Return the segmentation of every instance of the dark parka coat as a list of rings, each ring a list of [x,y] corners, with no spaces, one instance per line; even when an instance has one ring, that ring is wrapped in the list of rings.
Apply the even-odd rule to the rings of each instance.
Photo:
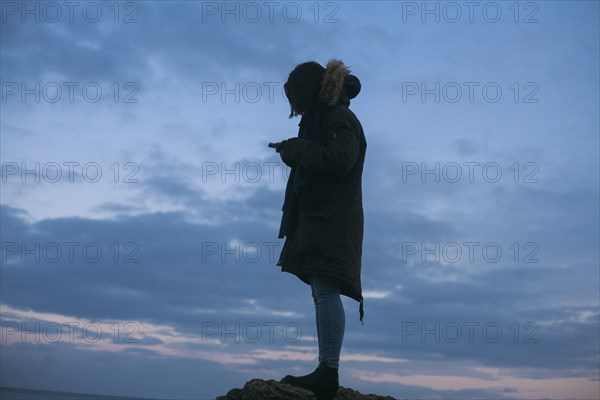
[[[285,140],[281,147],[284,162],[292,168],[287,185],[279,237],[287,236],[277,264],[282,270],[296,275],[305,283],[310,284],[310,275],[321,274],[336,278],[341,282],[341,293],[360,302],[359,315],[362,323],[363,303],[361,280],[361,261],[364,224],[362,201],[362,173],[367,144],[361,124],[353,112],[348,108],[350,99],[357,96],[361,88],[359,79],[350,73],[341,61],[333,59],[329,62],[323,76],[320,102],[304,113],[299,124],[300,128],[298,137]]]

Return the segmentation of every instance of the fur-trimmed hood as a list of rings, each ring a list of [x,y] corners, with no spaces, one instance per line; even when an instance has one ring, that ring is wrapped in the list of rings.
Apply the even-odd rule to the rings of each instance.
[[[350,74],[350,70],[344,64],[341,60],[334,58],[328,61],[325,72],[323,76],[322,84],[319,96],[319,101],[328,105],[333,106],[340,103],[345,104],[349,104],[349,100],[355,98],[359,93],[361,89],[361,84],[358,78],[354,75]]]

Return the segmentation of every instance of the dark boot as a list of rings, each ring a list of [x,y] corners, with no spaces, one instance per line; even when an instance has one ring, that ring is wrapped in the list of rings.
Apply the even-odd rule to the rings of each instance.
[[[314,393],[318,400],[333,400],[339,387],[339,380],[338,369],[329,367],[321,362],[317,368],[310,374],[298,377],[287,375],[280,382],[294,386],[310,390]]]

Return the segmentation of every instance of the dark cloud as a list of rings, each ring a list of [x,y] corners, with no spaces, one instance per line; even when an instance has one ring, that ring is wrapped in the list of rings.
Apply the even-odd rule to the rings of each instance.
[[[284,78],[298,61],[298,55],[304,53],[309,57],[305,44],[319,42],[323,47],[332,46],[342,33],[340,24],[315,24],[305,20],[291,23],[279,16],[271,22],[265,17],[254,23],[242,18],[238,24],[231,17],[228,23],[222,23],[219,16],[207,16],[203,23],[203,3],[189,3],[184,7],[174,7],[170,4],[161,2],[138,2],[139,9],[134,15],[138,23],[91,23],[82,18],[77,18],[71,23],[65,17],[56,24],[24,24],[17,18],[8,17],[8,22],[2,24],[2,68],[5,79],[38,80],[48,74],[64,76],[67,80],[82,81],[104,81],[129,79],[141,82],[151,82],[151,61],[157,61],[178,80],[190,84],[206,80],[242,78],[238,72],[251,70],[255,79],[276,75]],[[112,12],[105,5],[104,10],[106,18],[113,18]],[[36,59],[34,64],[23,54]],[[215,3],[220,7],[224,3]]]
[[[299,320],[307,327],[312,321],[308,289],[293,277],[284,277],[274,265],[280,249],[281,243],[262,215],[237,219],[234,210],[242,217],[248,205],[265,210],[277,205],[269,189],[256,188],[250,200],[196,203],[215,214],[228,215],[232,221],[213,226],[188,222],[183,213],[159,213],[102,221],[77,218],[61,218],[29,224],[19,217],[21,210],[2,207],[5,241],[23,241],[29,244],[51,240],[60,243],[67,241],[100,243],[105,250],[110,244],[134,242],[139,249],[137,264],[116,263],[108,257],[97,263],[34,263],[9,265],[4,268],[2,291],[4,301],[12,306],[98,319],[103,318],[135,319],[172,324],[190,332],[204,321],[248,322],[269,320],[268,309],[305,315]],[[445,266],[431,262],[412,265],[400,262],[394,251],[394,241],[408,236],[417,240],[443,238],[453,233],[451,226],[408,214],[395,220],[373,212],[366,233],[364,266],[365,290],[383,290],[392,293],[385,299],[366,299],[368,323],[380,340],[370,340],[358,331],[349,332],[346,342],[349,348],[385,353],[389,356],[426,358],[441,354],[449,358],[460,358],[503,367],[533,367],[558,371],[594,367],[588,352],[594,345],[593,327],[598,318],[592,307],[565,307],[560,305],[574,289],[593,294],[593,284],[586,278],[590,271],[585,264],[566,269],[546,264],[529,268],[507,265],[495,266],[477,265],[476,274],[465,276],[459,267]],[[420,323],[431,329],[437,324],[456,323],[463,329],[463,338],[457,345],[443,337],[439,344],[431,334],[420,342]],[[191,199],[193,191],[184,185],[176,191],[171,181],[153,180],[148,184],[174,196]],[[496,344],[482,336],[481,327],[488,322],[496,324],[502,328],[502,340]],[[463,279],[437,282],[423,278],[453,272]],[[402,341],[401,331],[419,326],[419,332]],[[472,342],[467,339],[468,323],[474,323],[476,336]],[[193,308],[215,309],[217,317],[211,313],[191,314]],[[540,343],[521,343],[529,332]],[[263,253],[256,263],[250,250],[257,248]],[[516,322],[521,336],[516,344],[512,341]],[[264,310],[243,304],[253,298]],[[232,241],[238,241],[239,251],[234,251]],[[347,308],[348,317],[354,315],[354,308]],[[223,248],[231,250],[229,255],[220,252]],[[546,307],[554,301],[559,302],[552,308]]]

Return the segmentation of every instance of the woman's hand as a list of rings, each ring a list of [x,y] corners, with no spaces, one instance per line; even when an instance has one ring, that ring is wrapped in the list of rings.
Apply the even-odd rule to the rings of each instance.
[[[285,155],[285,147],[286,143],[297,139],[297,137],[294,137],[280,142],[279,146],[276,147],[276,152],[278,152],[283,162],[290,167],[294,166],[295,164],[292,160],[288,159]]]
[[[278,145],[275,149],[277,153],[279,153],[283,161],[284,158],[284,154],[283,145],[285,141],[285,140],[283,141],[278,143]]]

